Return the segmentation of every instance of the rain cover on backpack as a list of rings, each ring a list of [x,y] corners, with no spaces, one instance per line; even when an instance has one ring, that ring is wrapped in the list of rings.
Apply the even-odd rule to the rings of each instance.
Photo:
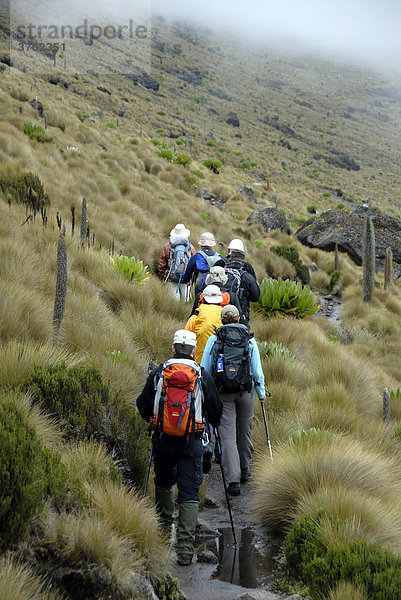
[[[164,363],[161,373],[155,377],[155,394],[153,414],[150,420],[152,427],[169,435],[183,436],[189,433],[202,432],[204,427],[202,415],[202,402],[203,398],[201,382],[201,368],[195,361],[187,359],[170,359]]]
[[[214,345],[213,370],[212,372],[213,378],[219,391],[225,391],[230,392],[247,390],[249,392],[252,388],[251,363],[249,344],[251,334],[246,326],[238,323],[231,323],[218,328],[215,333],[217,339]]]
[[[185,271],[191,255],[191,242],[185,238],[170,237],[170,244],[169,265],[167,271],[168,275],[168,279],[174,282],[179,282],[181,279]]]

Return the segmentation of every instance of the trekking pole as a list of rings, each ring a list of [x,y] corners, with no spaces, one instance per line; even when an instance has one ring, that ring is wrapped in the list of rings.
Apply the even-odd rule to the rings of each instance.
[[[146,496],[147,487],[150,473],[152,459],[153,453],[153,444],[151,447],[149,458],[147,471],[144,488],[143,495],[143,500]]]
[[[221,470],[226,499],[228,507],[229,514],[232,531],[234,544],[234,547],[237,548],[237,543],[234,526],[230,502],[229,500],[226,481],[223,467],[222,460],[221,442],[217,427],[215,427],[214,430],[216,438],[219,456],[219,462]]]
[[[265,429],[266,433],[267,441],[272,462],[273,458],[271,444],[268,428],[265,410],[264,405],[264,399],[260,400],[261,404],[264,422]],[[264,391],[266,391],[266,395],[267,397],[271,397],[271,393],[267,390]]]

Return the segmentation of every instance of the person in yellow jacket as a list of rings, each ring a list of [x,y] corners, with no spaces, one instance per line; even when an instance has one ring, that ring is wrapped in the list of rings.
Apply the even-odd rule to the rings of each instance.
[[[222,325],[221,316],[221,304],[223,300],[219,287],[215,285],[209,285],[204,288],[203,293],[203,302],[197,310],[197,314],[190,317],[186,324],[185,329],[195,333],[197,344],[194,359],[197,363],[200,363],[206,343],[210,336],[214,334],[214,327],[218,328]]]

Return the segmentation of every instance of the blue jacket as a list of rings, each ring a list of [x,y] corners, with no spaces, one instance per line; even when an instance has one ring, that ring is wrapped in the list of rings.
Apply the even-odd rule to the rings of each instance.
[[[197,253],[192,255],[187,265],[186,270],[182,279],[182,283],[189,283],[192,277],[195,279],[199,271],[196,266],[196,257]],[[218,254],[211,248],[206,247],[201,249],[206,255],[211,256]],[[222,257],[221,258],[222,261]]]
[[[265,383],[264,374],[262,368],[259,350],[255,339],[252,337],[249,341],[250,346],[251,368],[251,374],[255,381],[255,386],[258,396],[262,401],[265,397]],[[209,337],[202,356],[201,365],[207,372],[211,373],[213,368],[214,349],[214,345],[216,341],[216,334]]]

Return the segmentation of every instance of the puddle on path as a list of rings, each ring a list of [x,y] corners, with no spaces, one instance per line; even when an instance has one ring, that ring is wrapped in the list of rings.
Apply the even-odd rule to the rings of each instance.
[[[250,528],[234,528],[238,546],[234,548],[233,536],[231,528],[218,529],[220,536],[205,543],[207,549],[213,551],[220,563],[211,577],[247,588],[262,588],[272,583],[276,577],[277,561],[273,559],[277,555],[280,545],[264,537],[259,536]]]

